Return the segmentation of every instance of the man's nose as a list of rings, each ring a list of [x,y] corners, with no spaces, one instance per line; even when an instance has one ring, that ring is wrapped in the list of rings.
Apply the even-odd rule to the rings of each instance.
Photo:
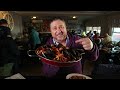
[[[57,28],[58,33],[59,32],[61,32],[63,31],[59,28]]]
[[[59,28],[56,33],[57,35],[62,34],[62,32]]]

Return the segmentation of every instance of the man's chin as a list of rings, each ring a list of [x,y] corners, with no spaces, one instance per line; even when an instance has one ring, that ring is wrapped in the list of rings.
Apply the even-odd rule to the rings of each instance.
[[[64,39],[59,38],[56,40],[60,42],[64,41]]]
[[[56,37],[56,40],[61,42],[62,41],[66,40],[65,39],[65,37],[61,35],[61,36]]]

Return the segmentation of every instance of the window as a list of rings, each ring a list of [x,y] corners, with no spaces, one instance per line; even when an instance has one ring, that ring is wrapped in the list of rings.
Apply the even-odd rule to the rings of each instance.
[[[87,32],[92,31],[93,32],[94,31],[98,31],[96,32],[100,34],[101,32],[101,27],[100,26],[98,27],[86,27],[86,33],[89,33]]]
[[[119,42],[120,40],[120,27],[113,27],[112,30],[112,41],[114,41]]]

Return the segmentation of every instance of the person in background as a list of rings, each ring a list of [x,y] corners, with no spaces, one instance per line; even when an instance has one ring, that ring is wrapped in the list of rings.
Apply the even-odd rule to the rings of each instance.
[[[107,45],[108,43],[112,42],[112,37],[107,34],[109,33],[106,33],[105,36],[102,41],[103,45]]]
[[[7,20],[3,19],[0,19],[0,26],[3,26],[8,27],[8,23]]]
[[[9,27],[4,26],[4,29],[3,27],[1,28],[0,26],[0,76],[9,76],[15,73],[17,73],[18,67],[17,68],[18,63],[17,63],[19,59],[19,55],[20,55],[18,48],[15,42],[11,36],[11,32],[9,31],[11,31]]]
[[[94,31],[93,42],[97,44],[98,48],[100,48],[101,41],[100,34],[96,32],[98,31]]]
[[[92,42],[93,40],[93,34],[91,30],[86,34],[91,40]]]
[[[38,31],[37,31],[36,27],[32,26],[30,27],[29,27],[28,31],[29,29],[29,41],[31,48],[32,49],[36,49],[39,45],[40,47],[41,41],[40,36]]]
[[[69,34],[71,33],[67,32],[66,25],[65,21],[59,18],[57,18],[53,20],[50,24],[50,30],[52,37],[51,37],[47,40],[46,45],[50,45],[52,44],[57,45],[61,44],[66,47],[76,48],[80,49],[84,49],[85,51],[85,55],[83,55],[83,59],[74,65],[73,65],[69,67],[58,67],[51,65],[47,64],[43,62],[42,73],[45,77],[49,78],[53,78],[57,77],[61,78],[65,78],[66,75],[72,73],[81,73],[82,75],[83,70],[82,72],[83,66],[81,61],[87,60],[96,61],[99,55],[99,51],[97,45],[91,41],[88,37],[82,38],[77,35]]]
[[[5,31],[6,35],[7,33],[10,38],[11,36],[11,31],[7,29],[5,29],[4,28],[8,27],[8,23],[7,20],[3,19],[0,19],[0,30],[1,30],[4,29],[4,33]],[[8,30],[8,31],[7,32],[7,30]]]
[[[97,38],[97,31],[93,31],[93,37],[94,39]]]

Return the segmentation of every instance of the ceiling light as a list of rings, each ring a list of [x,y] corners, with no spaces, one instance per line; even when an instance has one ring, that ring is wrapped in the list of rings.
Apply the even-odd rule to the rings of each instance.
[[[73,18],[76,18],[76,16],[73,16]]]
[[[31,17],[34,19],[36,19],[36,16]]]

